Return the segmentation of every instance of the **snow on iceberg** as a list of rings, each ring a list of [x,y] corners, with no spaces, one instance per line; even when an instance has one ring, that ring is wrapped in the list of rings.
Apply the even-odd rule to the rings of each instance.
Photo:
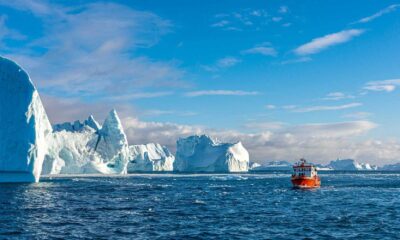
[[[182,138],[177,141],[177,146],[176,159],[174,163],[174,170],[182,172],[247,172],[249,167],[249,153],[243,146],[241,142],[232,144],[230,143],[221,143],[216,141],[205,135],[200,136],[196,135],[185,138]]]
[[[38,182],[42,169],[42,165],[47,149],[46,138],[52,132],[52,128],[46,114],[38,93],[29,76],[22,68],[12,61],[4,58],[0,57],[0,156],[0,182]]]
[[[101,128],[91,115],[83,124],[78,121],[69,124],[67,123],[55,125],[56,130],[50,135],[48,140],[49,144],[49,153],[46,157],[43,166],[43,170],[42,174],[92,174],[96,173],[105,174],[125,174],[127,171],[127,166],[129,159],[129,149],[127,139],[122,127],[120,120],[115,110],[112,109]]]
[[[128,172],[140,172],[163,171],[173,171],[173,165],[175,158],[166,147],[156,143],[148,143],[150,144],[138,145],[133,145],[129,147],[130,153],[130,161],[128,164]]]

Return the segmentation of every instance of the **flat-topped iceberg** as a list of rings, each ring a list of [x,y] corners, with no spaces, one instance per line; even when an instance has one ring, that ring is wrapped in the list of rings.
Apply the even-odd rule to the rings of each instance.
[[[176,159],[174,165],[174,171],[185,172],[247,172],[249,167],[249,153],[244,147],[241,142],[233,143],[221,143],[205,135],[200,136],[196,135],[185,138],[182,138],[177,141],[177,146]]]
[[[0,57],[0,158],[0,182],[37,182],[39,179],[45,154],[47,153],[46,137],[52,132],[52,128],[48,119],[37,91],[27,73],[13,61]]]
[[[128,172],[140,172],[163,171],[173,171],[173,164],[175,160],[174,156],[166,147],[156,143],[148,143],[150,144],[137,145],[133,145],[129,147],[130,153],[130,160],[128,166]]]
[[[49,148],[49,152],[46,156],[43,166],[43,170],[42,174],[92,174],[96,173],[105,174],[123,174],[127,172],[127,166],[129,159],[129,153],[128,142],[119,118],[115,110],[113,110],[108,115],[101,128],[91,115],[84,123],[76,122],[69,124],[67,123],[55,125],[56,130],[48,137]]]

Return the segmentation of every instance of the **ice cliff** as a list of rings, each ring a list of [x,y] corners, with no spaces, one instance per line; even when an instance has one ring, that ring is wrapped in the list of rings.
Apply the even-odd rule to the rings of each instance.
[[[0,156],[0,182],[38,182],[42,168],[42,164],[47,151],[46,139],[52,130],[38,93],[29,76],[22,68],[12,61],[4,58],[0,57]]]
[[[248,171],[249,165],[249,153],[243,146],[241,142],[232,144],[230,143],[221,143],[216,141],[205,135],[197,136],[198,135],[185,138],[182,138],[177,141],[177,146],[176,159],[174,163],[174,170],[181,172],[244,172]]]
[[[139,172],[162,171],[173,171],[173,165],[175,158],[166,147],[159,144],[153,143],[141,145],[133,145],[129,147],[130,153],[130,161],[128,165],[128,172]]]
[[[115,110],[112,110],[109,114],[104,122],[102,127],[96,122],[92,116],[82,123],[79,122],[58,124],[54,126],[54,132],[48,138],[49,148],[49,152],[46,156],[43,166],[42,174],[94,174],[98,173],[103,174],[125,174],[127,171],[127,166],[129,159],[129,151],[128,142],[119,118]]]

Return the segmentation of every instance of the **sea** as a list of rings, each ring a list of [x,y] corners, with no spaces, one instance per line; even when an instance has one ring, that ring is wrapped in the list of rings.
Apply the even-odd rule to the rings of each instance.
[[[400,239],[400,172],[332,172],[321,174],[322,188],[311,190],[292,189],[289,172],[264,172],[262,173],[230,174],[135,174],[124,176],[60,176],[43,178],[40,183],[22,184],[0,184],[0,239]]]

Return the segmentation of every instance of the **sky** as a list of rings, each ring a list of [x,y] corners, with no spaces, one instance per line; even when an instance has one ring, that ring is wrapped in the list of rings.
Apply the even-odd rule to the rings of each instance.
[[[242,0],[200,1],[173,0],[169,1],[73,1],[5,0],[0,0],[0,54],[16,61],[27,71],[38,89],[52,124],[68,121],[81,120],[92,114],[100,123],[111,109],[117,109],[131,145],[157,141],[174,151],[176,139],[193,134],[208,134],[222,141],[242,141],[253,161],[294,160],[304,157],[314,162],[325,163],[338,158],[352,158],[358,161],[382,165],[400,161],[400,110],[400,2],[380,0],[324,1],[311,0],[297,1],[246,1]]]

